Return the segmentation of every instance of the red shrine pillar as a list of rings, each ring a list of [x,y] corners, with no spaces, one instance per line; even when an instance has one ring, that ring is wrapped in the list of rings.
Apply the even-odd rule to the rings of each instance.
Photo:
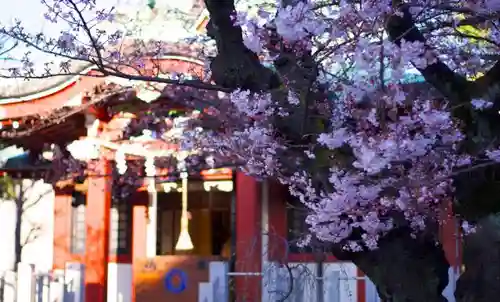
[[[86,240],[85,267],[85,302],[105,302],[107,299],[107,277],[109,250],[109,229],[111,198],[111,190],[112,182],[111,173],[112,169],[110,161],[106,161],[101,163],[99,168],[95,175],[90,175],[88,179],[88,190],[87,195],[86,218],[87,233]]]
[[[462,242],[461,233],[458,224],[458,222],[453,212],[453,206],[451,200],[447,200],[444,204],[440,214],[441,221],[440,230],[440,240],[447,259],[450,265],[450,267],[454,269],[456,274],[460,274],[462,259]]]
[[[135,261],[137,259],[142,259],[146,258],[147,234],[146,235],[147,225],[147,213],[149,204],[148,195],[146,191],[141,192],[136,192],[133,197],[132,208],[132,244],[132,253],[131,257],[132,263],[132,280],[131,297],[130,302],[136,302],[136,296],[135,289],[136,287],[133,272]]]
[[[262,252],[261,248],[262,244],[261,240],[262,236],[261,225],[261,186],[254,178],[239,172],[235,174],[236,208],[236,257],[235,270],[239,273],[257,273],[262,271]],[[262,276],[249,274],[248,276],[235,276],[235,281],[237,297],[237,301],[261,301],[261,292]]]

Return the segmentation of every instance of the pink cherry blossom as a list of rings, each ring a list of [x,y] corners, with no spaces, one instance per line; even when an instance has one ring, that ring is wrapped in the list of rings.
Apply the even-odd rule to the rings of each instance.
[[[266,3],[253,10],[234,12],[232,7],[226,16],[213,17],[213,22],[226,22],[230,28],[211,27],[210,37],[192,37],[190,44],[204,45],[206,78],[202,79],[177,75],[147,76],[129,71],[145,69],[151,59],[156,60],[172,52],[166,42],[134,40],[115,9],[99,7],[96,0],[44,0],[46,20],[68,27],[58,36],[27,32],[21,22],[0,28],[1,33],[28,45],[29,49],[65,59],[56,68],[50,63],[39,71],[29,51],[24,54],[19,64],[3,70],[5,77],[43,78],[50,76],[72,74],[77,60],[92,63],[99,75],[167,84],[163,95],[188,108],[184,119],[167,117],[161,109],[140,116],[124,130],[123,138],[130,138],[139,130],[152,130],[167,146],[176,145],[184,151],[197,150],[182,161],[182,168],[198,169],[210,157],[210,166],[234,164],[259,179],[272,178],[281,182],[310,212],[307,221],[311,229],[302,244],[314,238],[327,242],[342,243],[345,248],[357,251],[376,248],[379,240],[394,226],[394,213],[401,214],[416,233],[424,229],[429,222],[437,222],[442,205],[454,197],[453,177],[476,166],[500,162],[499,146],[494,134],[483,142],[475,136],[476,125],[469,120],[478,117],[492,122],[498,110],[498,79],[489,82],[482,76],[495,66],[500,43],[497,12],[500,0],[459,1],[410,1],[398,6],[390,1],[366,1],[361,5],[348,1],[332,2],[296,1],[286,6],[276,3]],[[120,162],[121,184],[135,186],[138,182],[133,167],[125,167]],[[71,174],[93,165],[94,159],[84,163],[59,155]],[[170,154],[156,158],[155,165],[177,170],[179,162]],[[479,16],[484,22],[477,23],[478,34],[464,33],[463,24]],[[244,53],[244,61],[232,62],[229,55],[236,57],[238,51]],[[232,34],[229,42],[221,35],[227,31]],[[273,72],[276,84],[265,75]],[[361,235],[353,238],[353,230],[361,231]],[[477,89],[465,90],[468,85],[477,85]],[[399,34],[398,29],[409,24],[408,28]],[[262,70],[250,73],[257,64]],[[192,111],[202,106],[203,114]]]

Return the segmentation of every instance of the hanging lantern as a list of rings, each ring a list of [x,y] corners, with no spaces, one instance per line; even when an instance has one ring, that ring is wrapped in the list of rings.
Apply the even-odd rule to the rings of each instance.
[[[184,251],[191,250],[194,248],[189,232],[189,223],[187,207],[188,203],[188,172],[181,172],[182,186],[182,205],[181,220],[180,233],[175,249],[179,251]]]

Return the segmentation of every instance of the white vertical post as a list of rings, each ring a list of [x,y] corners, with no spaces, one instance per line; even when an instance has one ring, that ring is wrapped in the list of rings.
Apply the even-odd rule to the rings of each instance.
[[[152,258],[156,256],[157,236],[157,194],[155,178],[151,176],[148,181],[149,205],[148,212],[148,216],[149,220],[147,226],[147,230],[146,241],[147,239],[146,255],[148,258]]]
[[[109,302],[132,302],[132,288],[133,284],[132,269],[132,265],[128,263],[108,263],[108,277],[107,300]]]
[[[261,211],[261,243],[262,241],[261,249],[262,265],[268,261],[269,245],[269,221],[268,217],[269,203],[269,184],[267,180],[262,182],[261,193],[261,200],[262,204]]]
[[[213,261],[209,263],[209,283],[211,284],[212,290],[213,300],[220,302],[224,301],[228,301],[229,297],[229,289],[228,291],[229,277],[228,275],[229,271],[229,263],[222,261]]]
[[[16,291],[17,287],[16,285],[17,281],[17,277],[15,272],[11,271],[7,271],[5,272],[4,272],[2,277],[4,281],[3,301],[6,302],[15,302],[16,300],[16,296],[17,292]]]
[[[66,289],[64,280],[65,278],[64,273],[65,275],[65,270],[63,269],[56,269],[52,271],[51,285],[49,290],[51,299],[53,299],[49,301],[56,301],[69,302],[69,300],[65,300],[66,293]]]
[[[35,298],[35,286],[34,269],[33,265],[22,262],[18,264],[17,280],[16,293],[16,302],[34,302]]]
[[[215,302],[214,297],[212,284],[209,282],[200,282],[198,286],[198,293],[199,291],[198,298],[198,302]]]
[[[64,276],[65,297],[64,302],[84,302],[85,287],[84,282],[84,265],[80,263],[67,263],[65,267]]]
[[[330,270],[325,276],[325,290],[323,294],[324,298],[324,301],[339,302],[341,301],[341,290],[340,281],[341,275],[339,270]]]
[[[49,275],[41,274],[42,275],[38,275],[35,279],[36,284],[35,297],[35,301],[40,302],[42,302],[49,301],[47,297],[50,286],[50,277]]]
[[[380,299],[379,299],[377,290],[375,284],[367,277],[366,276],[365,283],[365,293],[366,299],[365,297],[366,302],[380,302]]]
[[[269,207],[269,184],[267,180],[264,180],[261,187],[261,266],[260,271],[264,271],[264,267],[265,269],[269,264],[268,262],[269,258],[269,221],[268,213]],[[261,284],[261,298],[263,302],[267,298],[269,290],[266,286],[267,279],[266,281],[264,277],[262,277]],[[276,240],[276,238],[273,239]]]

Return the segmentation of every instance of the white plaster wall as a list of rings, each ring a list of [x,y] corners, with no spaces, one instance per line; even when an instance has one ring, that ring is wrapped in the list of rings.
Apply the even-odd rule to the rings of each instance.
[[[13,247],[14,239],[15,215],[15,205],[13,202],[2,200],[0,198],[0,271],[4,271],[12,269],[12,265],[14,260],[14,245]]]
[[[22,186],[26,190],[24,206],[29,207],[22,216],[21,237],[24,242],[30,232],[36,234],[36,238],[29,240],[22,251],[22,261],[26,263],[35,264],[35,271],[47,271],[52,269],[53,257],[53,236],[54,206],[54,194],[52,186],[41,181],[23,180]],[[0,271],[12,270],[15,257],[14,252],[14,235],[16,219],[16,206],[14,201],[0,199]],[[32,230],[39,228],[36,232]]]

